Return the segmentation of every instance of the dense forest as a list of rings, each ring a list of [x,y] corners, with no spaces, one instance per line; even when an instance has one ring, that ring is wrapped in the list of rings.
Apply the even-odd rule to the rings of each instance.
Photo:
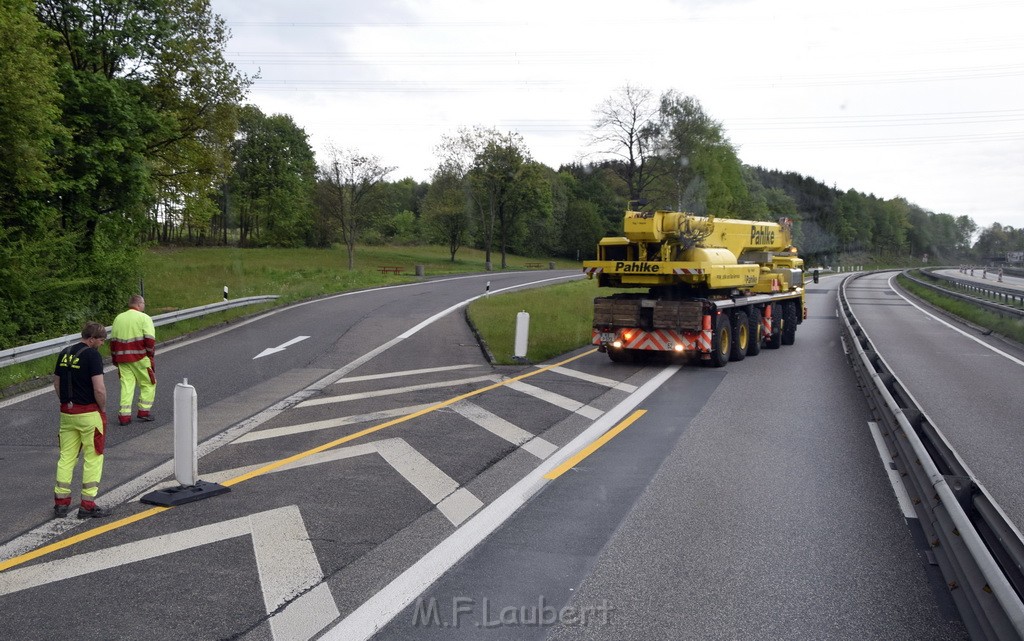
[[[553,168],[535,161],[520,134],[468,125],[437,142],[435,170],[427,183],[395,176],[379,155],[338,147],[317,158],[305,133],[288,114],[266,114],[244,100],[252,81],[224,59],[229,32],[206,0],[0,0],[0,23],[5,37],[0,63],[0,349],[76,329],[82,317],[111,317],[137,285],[139,259],[146,246],[165,244],[343,248],[350,270],[359,245],[431,243],[447,247],[453,261],[463,246],[484,250],[488,268],[505,268],[507,253],[589,259],[600,236],[621,233],[621,213],[632,201],[646,201],[646,207],[756,220],[792,217],[801,252],[812,261],[833,265],[847,254],[948,263],[980,260],[1024,249],[1024,231],[996,224],[980,231],[969,217],[927,211],[902,199],[885,200],[853,190],[840,192],[806,176],[742,164],[721,123],[709,116],[696,98],[671,91],[658,96],[645,88],[626,85],[595,107],[590,151],[599,161]]]

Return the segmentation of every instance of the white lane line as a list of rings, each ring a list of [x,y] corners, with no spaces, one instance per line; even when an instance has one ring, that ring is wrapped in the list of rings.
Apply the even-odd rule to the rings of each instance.
[[[273,471],[280,471],[333,461],[371,453],[377,453],[408,482],[436,506],[456,527],[482,506],[482,502],[463,487],[461,491],[458,483],[401,438],[392,438],[347,448],[341,448],[317,454],[281,467]],[[442,509],[441,504],[447,499],[451,499]]]
[[[324,576],[297,505],[281,508],[283,517],[276,519],[265,518],[265,514],[249,515],[250,529],[266,612],[272,614],[288,603],[287,608],[270,620],[271,632],[274,639],[308,639],[340,615],[332,596],[315,590],[302,594],[321,583]]]
[[[522,448],[540,459],[544,459],[551,455],[558,447],[538,436],[538,437],[481,407],[468,401],[459,401],[449,406],[449,408],[500,438]]]
[[[377,454],[418,491],[433,504],[457,527],[483,505],[481,501],[431,462],[403,439],[397,437],[357,445],[333,449],[300,459],[271,470],[271,474],[373,454]],[[215,472],[202,477],[209,482],[222,482],[260,468],[268,462]],[[171,480],[152,489],[178,485]]]
[[[594,423],[587,429],[495,500],[486,506],[467,522],[322,636],[320,641],[365,641],[371,637],[499,527],[541,489],[548,483],[543,476],[609,430],[680,369],[679,365],[666,368]]]
[[[581,415],[592,420],[599,418],[604,412],[578,401],[520,381],[513,381],[506,384],[507,387],[556,406]]]
[[[312,399],[301,402],[296,407],[308,407],[334,403],[338,403],[367,398],[389,396],[416,391],[443,388],[482,382],[495,382],[501,379],[493,375],[487,375],[462,379],[415,385],[398,388],[362,392],[344,395]]]
[[[357,415],[293,425],[250,432],[233,441],[232,444],[237,444],[322,430],[365,422],[391,418],[414,413],[433,406],[435,404],[429,403]]]
[[[383,344],[303,389],[201,443],[198,452],[199,459],[259,426],[343,378],[350,372],[440,319],[484,296],[480,294],[462,301],[423,321],[401,335]],[[0,546],[0,560],[5,560],[41,547],[64,532],[85,522],[73,523],[66,529],[54,525],[54,519]],[[173,473],[173,459],[104,494],[99,504],[105,507],[121,504]],[[343,293],[272,310],[258,316],[198,337],[160,347],[161,354],[218,336],[294,308],[374,291],[374,289]],[[0,402],[0,409],[50,392],[53,387],[45,387]],[[499,289],[492,293],[508,291],[553,281],[581,279],[583,274],[538,280]],[[490,277],[485,274],[441,279],[431,283]],[[402,285],[387,286],[393,289],[418,286],[424,283],[411,283]],[[114,366],[106,366],[104,373],[114,371]]]
[[[463,369],[481,367],[478,365],[468,364],[457,365],[393,372],[344,378],[336,382],[336,384],[374,380],[431,373]]]
[[[0,573],[0,596],[40,586],[247,535],[252,539],[266,613],[271,614],[287,604],[281,612],[270,620],[273,639],[309,639],[338,617],[340,613],[329,590],[324,591],[323,575],[297,506],[293,505],[201,527],[116,546]]]
[[[274,639],[309,639],[340,615],[332,596],[319,588],[324,577],[297,506],[292,505],[196,528],[159,536],[0,573],[0,596],[55,582],[163,556],[237,537],[251,535],[266,612],[270,615],[287,603],[286,608],[270,621]]]
[[[897,290],[893,283],[895,275],[888,282],[889,287],[898,296],[927,316],[997,354],[1004,357],[1017,365],[1024,366],[1024,361],[1017,358],[958,328],[946,321],[938,317],[916,304]]]
[[[569,377],[575,378],[607,387],[629,393],[635,392],[637,387],[630,384],[568,368],[559,366],[548,370]],[[536,365],[537,368],[542,368],[544,365]]]
[[[917,518],[912,502],[898,471],[893,469],[892,461],[883,437],[877,424],[871,420],[868,425],[884,467],[889,477],[890,482],[904,517],[908,519]]]
[[[460,488],[438,503],[437,508],[456,528],[483,506],[483,502],[474,495],[467,488]]]

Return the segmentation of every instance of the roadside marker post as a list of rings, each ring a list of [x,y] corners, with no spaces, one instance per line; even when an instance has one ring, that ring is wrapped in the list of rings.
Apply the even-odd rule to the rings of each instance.
[[[215,483],[208,483],[198,479],[197,454],[198,421],[197,410],[197,395],[194,387],[188,384],[187,378],[175,386],[174,397],[174,474],[179,486],[151,492],[140,499],[142,503],[170,507],[203,499],[229,492],[231,488]]]
[[[514,344],[514,357],[517,359],[525,359],[528,349],[528,341],[530,314],[524,310],[517,314]]]

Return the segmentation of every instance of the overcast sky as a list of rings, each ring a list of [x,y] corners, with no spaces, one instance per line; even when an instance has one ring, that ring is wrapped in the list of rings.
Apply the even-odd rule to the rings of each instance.
[[[388,178],[430,180],[436,144],[462,126],[482,125],[522,134],[533,158],[556,169],[560,164],[593,158],[587,144],[596,106],[627,83],[660,93],[669,89],[697,98],[712,117],[721,122],[744,163],[804,174],[842,190],[853,189],[885,198],[900,196],[932,212],[971,216],[981,228],[996,222],[1024,228],[1024,3],[1020,0],[861,0],[840,4],[818,0],[586,0],[358,0],[212,0],[213,10],[226,19],[232,32],[227,58],[246,74],[259,74],[248,99],[266,113],[288,113],[307,133],[320,161],[329,144],[377,156],[397,170]]]

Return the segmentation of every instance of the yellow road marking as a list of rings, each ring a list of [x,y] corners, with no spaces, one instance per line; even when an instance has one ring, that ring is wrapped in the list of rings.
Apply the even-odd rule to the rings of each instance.
[[[225,486],[232,486],[269,472],[289,463],[294,462],[412,419],[443,408],[457,402],[561,366],[596,352],[596,348],[565,360],[473,391],[447,400],[405,416],[382,423],[345,437],[340,438],[311,449],[274,462],[252,471],[221,483]],[[66,548],[99,535],[134,523],[173,508],[158,506],[73,536],[1,562],[0,572],[58,550]]]
[[[58,550],[69,547],[79,542],[87,540],[99,535],[125,526],[165,511],[172,508],[159,506],[145,510],[140,513],[127,517],[70,537],[61,541],[44,546],[7,560],[0,563],[0,571],[2,571]]]
[[[554,469],[544,475],[544,479],[555,480],[571,468],[575,466],[628,427],[646,413],[646,410],[638,410],[622,421],[599,438]]]

